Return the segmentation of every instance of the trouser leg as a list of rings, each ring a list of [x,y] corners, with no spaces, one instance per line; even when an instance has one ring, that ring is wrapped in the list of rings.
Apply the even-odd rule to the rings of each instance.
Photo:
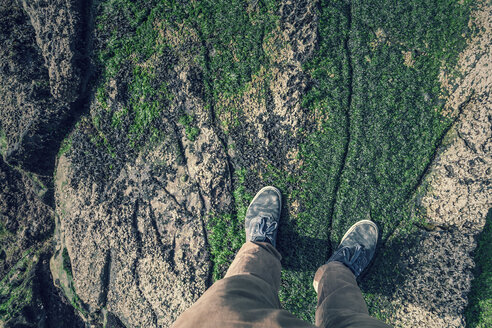
[[[280,286],[281,270],[281,255],[271,244],[264,242],[246,242],[238,252],[234,260],[231,264],[224,278],[227,278],[244,274],[256,276],[267,283],[272,291],[272,294],[278,295],[278,291]],[[270,303],[280,307],[278,296],[270,300]]]
[[[315,274],[315,286],[317,283],[318,303],[316,313],[316,326],[320,327],[341,328],[354,328],[358,327],[373,328],[391,327],[382,322],[369,316],[366,304],[359,287],[353,274],[345,265],[339,262],[331,262],[320,267]]]
[[[281,256],[273,246],[267,243],[255,242],[247,242],[240,249],[224,278],[218,281],[206,291],[194,305],[183,313],[174,324],[172,328],[191,327],[299,327],[313,327],[313,326],[295,317],[286,311],[280,309],[280,303],[278,297],[278,292],[280,284]]]

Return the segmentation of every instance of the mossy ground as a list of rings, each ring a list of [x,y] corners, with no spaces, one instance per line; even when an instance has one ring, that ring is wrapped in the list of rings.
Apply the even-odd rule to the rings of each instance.
[[[470,33],[467,26],[472,1],[403,1],[357,0],[349,3],[320,1],[318,5],[318,43],[316,53],[303,67],[313,83],[303,97],[303,107],[318,117],[317,127],[308,133],[300,148],[301,173],[280,171],[275,163],[266,163],[260,183],[256,172],[247,171],[241,166],[234,167],[234,213],[215,213],[209,223],[209,245],[214,266],[213,279],[220,279],[244,239],[243,220],[247,206],[260,184],[273,184],[281,188],[286,201],[277,245],[284,258],[280,296],[283,307],[305,320],[313,322],[316,297],[311,285],[316,268],[325,261],[347,228],[357,220],[370,218],[380,226],[384,247],[379,256],[385,258],[386,272],[372,271],[389,278],[385,283],[369,281],[363,288],[372,314],[384,320],[386,316],[378,299],[400,276],[393,271],[397,255],[392,253],[392,245],[404,246],[419,217],[415,215],[412,201],[423,175],[453,118],[443,116],[444,95],[438,80],[440,70],[452,71]],[[159,138],[158,119],[172,103],[173,96],[169,89],[171,70],[178,60],[174,55],[179,52],[163,31],[168,27],[177,33],[178,39],[194,32],[200,41],[193,48],[185,51],[202,70],[203,98],[212,114],[211,121],[225,134],[233,134],[242,114],[236,108],[220,106],[226,98],[240,98],[255,75],[261,71],[267,78],[271,63],[263,45],[279,22],[277,1],[257,1],[254,7],[247,1],[205,1],[185,3],[172,1],[133,2],[128,0],[109,0],[98,3],[98,59],[102,75],[95,93],[100,109],[92,123],[99,132],[100,144],[116,157],[122,150],[139,149],[153,138]],[[182,113],[172,120],[184,127],[189,141],[195,140],[200,132],[195,126],[193,113]],[[111,108],[111,82],[119,79],[129,82],[122,88],[127,107]],[[114,144],[114,135],[127,135],[128,145]],[[302,204],[300,213],[290,215],[292,203]],[[228,120],[224,122],[213,121],[224,111],[228,111]],[[398,227],[397,236],[388,240]]]
[[[33,300],[33,284],[34,276],[32,271],[34,270],[35,262],[33,258],[32,250],[28,249],[22,256],[22,257],[0,281],[0,319],[5,322],[14,317],[23,309],[30,306]]]

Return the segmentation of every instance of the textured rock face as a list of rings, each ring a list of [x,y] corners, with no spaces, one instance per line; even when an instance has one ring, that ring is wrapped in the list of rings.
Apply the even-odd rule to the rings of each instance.
[[[0,267],[0,276],[7,274],[8,269],[18,262],[22,255],[29,247],[38,245],[44,240],[51,236],[54,226],[54,222],[52,218],[52,210],[40,200],[38,196],[34,190],[41,187],[37,186],[35,181],[11,168],[0,158],[0,184],[2,187],[0,191],[0,215],[5,236],[2,240],[2,264]]]
[[[0,0],[0,247],[0,327],[167,327],[211,285],[215,262],[212,238],[239,240],[233,227],[249,196],[266,183],[280,186],[285,197],[279,247],[284,256],[283,284],[295,295],[284,294],[283,302],[298,310],[305,305],[315,306],[315,295],[305,292],[305,280],[311,289],[310,269],[329,251],[329,234],[340,234],[342,224],[331,222],[337,199],[355,214],[358,203],[378,207],[382,201],[372,189],[352,203],[339,184],[356,176],[344,167],[350,144],[359,150],[349,156],[377,161],[377,154],[392,145],[392,139],[371,144],[373,136],[354,128],[359,110],[368,116],[360,125],[384,125],[372,117],[381,118],[377,104],[364,105],[357,84],[363,84],[362,94],[376,92],[362,80],[367,64],[395,59],[377,56],[387,44],[402,48],[402,65],[411,75],[428,52],[400,42],[381,29],[370,32],[357,18],[367,21],[369,1],[335,2],[286,0],[274,5],[268,1],[224,2],[224,9],[181,0],[174,8],[163,7],[163,1],[122,1]],[[394,277],[371,274],[380,283],[371,291],[383,300],[376,306],[385,319],[400,327],[463,327],[463,311],[472,277],[474,237],[482,230],[490,203],[491,136],[491,8],[482,5],[474,18],[480,30],[460,59],[464,77],[452,88],[453,80],[442,73],[442,84],[451,92],[444,115],[457,119],[437,152],[420,189],[409,190],[410,198],[417,196],[426,221],[406,234],[406,222],[382,227],[387,235],[376,263],[384,262],[385,252],[396,253]],[[370,171],[371,163],[361,162],[359,183],[371,185],[373,176],[400,193],[385,177],[388,162],[382,161],[381,171]],[[300,194],[332,193],[331,197],[316,199],[315,210],[307,213]],[[86,91],[89,52],[94,62],[101,61],[97,80]],[[334,135],[327,139],[313,137],[314,150],[335,149],[306,156],[302,148],[314,133]],[[304,189],[305,170],[314,168],[319,190]],[[238,23],[232,33],[215,21],[225,18],[229,28],[231,11]],[[70,122],[82,107],[88,108],[74,128]],[[359,44],[374,52],[364,56],[356,51]],[[220,215],[226,227],[222,230],[212,225]],[[410,131],[395,131],[395,137],[405,140]],[[321,32],[319,16],[330,18]],[[318,105],[306,108],[306,96]],[[313,64],[309,61],[320,54],[325,57]],[[60,150],[60,141],[70,129],[70,133]],[[90,26],[100,18],[106,26]],[[316,260],[304,256],[301,252],[315,254]],[[317,163],[310,168],[301,158]],[[392,87],[392,71],[385,87]],[[238,9],[247,13],[241,21]],[[95,50],[87,43],[94,38]],[[269,20],[272,28],[260,25]],[[337,165],[316,165],[324,161]],[[320,34],[330,41],[325,45]]]
[[[78,99],[82,90],[82,82],[85,75],[82,71],[85,59],[84,55],[86,51],[85,36],[87,28],[83,25],[84,16],[91,5],[90,1],[83,1],[77,0],[63,1],[59,0],[55,1],[38,0],[34,1],[21,0],[22,5],[29,17],[32,26],[36,33],[36,42],[44,58],[49,74],[50,90],[55,99],[62,100],[68,103],[72,103]]]
[[[66,248],[70,257],[75,291],[94,322],[102,322],[102,309],[128,326],[169,326],[183,310],[199,297],[210,283],[210,264],[205,231],[208,213],[226,210],[230,203],[229,176],[226,156],[220,141],[208,123],[208,114],[198,94],[194,72],[197,68],[178,65],[170,73],[176,102],[162,118],[164,139],[142,150],[136,157],[119,161],[124,154],[117,153],[115,160],[107,157],[106,149],[98,148],[91,140],[96,132],[88,121],[81,123],[72,136],[72,150],[60,158],[57,169],[56,184],[57,211],[60,215],[60,249]],[[187,138],[185,129],[176,125],[166,115],[173,116],[180,110],[196,114],[200,135],[192,142]],[[121,108],[124,104],[115,97],[109,105],[113,108]],[[97,102],[92,105],[91,115],[97,115],[101,109]],[[125,136],[120,136],[119,143],[126,143]]]
[[[79,12],[74,9],[72,4],[60,3],[54,4],[46,1],[23,3],[29,16],[16,1],[1,1],[0,6],[1,14],[0,35],[2,46],[0,50],[0,85],[2,97],[2,110],[0,114],[0,125],[5,135],[5,145],[2,146],[6,161],[12,164],[19,165],[25,169],[39,174],[50,175],[53,168],[59,141],[66,131],[72,109],[72,103],[81,96],[83,75],[79,70],[81,62],[76,59],[81,53],[78,44],[84,42],[84,38],[80,36]],[[49,12],[56,11],[57,15]],[[49,63],[48,68],[44,63]],[[43,7],[38,3],[44,3]],[[37,8],[37,4],[42,8]]]
[[[61,138],[66,131],[70,113],[73,109],[72,102],[81,96],[80,87],[85,74],[79,74],[79,86],[70,85],[77,89],[71,91],[75,98],[65,94],[56,100],[51,93],[50,82],[55,90],[57,82],[50,78],[50,73],[46,66],[43,52],[36,42],[38,36],[29,16],[18,1],[0,1],[0,104],[0,221],[0,325],[7,327],[83,326],[74,309],[65,299],[62,292],[53,285],[49,264],[53,251],[51,238],[55,225],[53,207],[52,174]],[[50,38],[63,42],[70,41],[85,42],[72,33],[59,34],[53,30]],[[77,53],[82,49],[56,49],[58,56]],[[57,3],[58,9],[63,11],[64,3]],[[45,25],[54,17],[46,16]],[[44,6],[49,7],[52,3],[46,2]],[[52,66],[53,73],[59,68]],[[50,29],[45,26],[46,32]]]
[[[52,255],[52,248],[49,242],[54,227],[53,210],[43,202],[39,194],[47,191],[37,180],[10,167],[0,157],[0,220],[1,224],[0,245],[1,249],[0,254],[0,302],[2,306],[0,313],[1,323],[6,327],[29,327],[60,326],[83,327],[82,323],[75,314],[75,310],[65,300],[62,292],[53,286],[49,265],[49,260]]]
[[[469,42],[468,48],[461,55],[459,65],[463,75],[448,100],[448,111],[457,117],[454,125],[447,135],[423,184],[427,191],[419,201],[424,209],[429,231],[419,232],[414,246],[402,253],[403,263],[400,269],[405,272],[404,282],[397,288],[391,300],[398,305],[392,321],[399,327],[465,327],[463,313],[467,303],[465,295],[470,291],[474,263],[470,255],[476,246],[476,236],[482,231],[486,221],[487,212],[492,205],[490,172],[492,165],[492,127],[490,117],[492,110],[492,99],[490,95],[492,51],[490,47],[492,31],[492,19],[490,15],[490,9],[482,4],[480,8],[474,15],[473,21],[483,32]]]

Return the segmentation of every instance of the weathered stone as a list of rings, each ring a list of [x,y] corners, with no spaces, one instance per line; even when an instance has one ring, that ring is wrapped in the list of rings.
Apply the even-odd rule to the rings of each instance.
[[[133,158],[126,157],[124,162],[119,162],[124,154],[116,154],[116,160],[104,153],[108,150],[96,146],[91,139],[98,132],[85,118],[72,135],[72,149],[58,160],[56,180],[56,202],[60,220],[58,241],[60,250],[66,247],[71,260],[74,287],[83,307],[88,311],[87,321],[102,322],[103,309],[127,326],[168,326],[203,293],[210,283],[210,265],[206,232],[208,213],[222,212],[231,204],[231,198],[228,165],[224,149],[208,119],[210,114],[205,107],[196,83],[201,83],[195,78],[199,68],[179,64],[170,72],[172,91],[175,100],[169,111],[160,118],[164,137],[158,142],[145,147]],[[180,113],[193,113],[200,132],[194,141],[188,139],[184,126],[178,125],[167,117],[174,117]],[[117,109],[124,101],[116,90],[111,97],[110,106]],[[90,115],[98,115],[100,110],[98,102],[93,102]],[[113,137],[121,143],[126,143],[126,135]],[[70,286],[61,286],[67,290]]]
[[[87,29],[84,20],[91,5],[90,2],[78,0],[63,1],[59,0],[38,0],[32,1],[20,0],[24,9],[28,15],[31,23],[36,33],[36,42],[41,51],[48,69],[51,94],[57,99],[69,103],[76,101],[82,93],[84,76],[86,75],[82,70],[87,61],[84,55],[86,51],[85,36]]]
[[[404,282],[396,288],[396,293],[389,299],[397,309],[392,319],[397,327],[465,327],[464,310],[467,304],[466,294],[470,291],[474,263],[471,255],[476,246],[476,237],[483,229],[488,211],[492,206],[490,169],[492,165],[491,141],[492,137],[492,123],[489,116],[492,111],[492,99],[490,95],[490,87],[492,83],[492,51],[490,47],[492,32],[492,19],[489,6],[481,3],[472,20],[482,31],[470,41],[467,48],[460,56],[459,66],[463,76],[457,81],[458,87],[452,90],[447,105],[448,113],[457,117],[457,121],[448,134],[422,185],[427,191],[419,202],[432,231],[419,233],[419,241],[410,250],[403,252],[401,270],[405,272]],[[442,77],[443,84],[450,89],[446,78]]]
[[[9,306],[4,306],[0,312],[0,325],[7,327],[38,327],[46,325],[70,325],[74,327],[83,327],[82,323],[77,317],[73,308],[65,302],[63,295],[53,285],[48,263],[52,253],[50,238],[54,227],[53,212],[51,208],[44,204],[35,190],[39,189],[38,181],[31,176],[18,171],[10,167],[0,158],[0,244],[2,255],[0,259],[0,302],[4,305],[10,300]]]
[[[53,168],[59,144],[68,127],[73,109],[71,104],[82,95],[81,81],[88,75],[77,70],[82,52],[80,43],[86,40],[79,35],[80,24],[70,21],[80,15],[60,3],[56,4],[40,1],[36,4],[44,3],[43,9],[37,7],[34,2],[23,2],[29,17],[15,0],[5,0],[0,3],[0,41],[2,45],[0,52],[0,92],[2,100],[2,110],[0,114],[0,128],[5,139],[2,149],[2,153],[6,161],[14,165],[19,165],[26,170],[39,174],[50,175]],[[49,10],[56,11],[58,15],[51,15]],[[50,64],[48,70],[45,65],[45,61]]]

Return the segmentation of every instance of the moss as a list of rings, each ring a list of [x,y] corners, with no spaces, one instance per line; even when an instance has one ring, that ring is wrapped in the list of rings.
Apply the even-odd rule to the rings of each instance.
[[[7,143],[6,136],[4,130],[0,128],[0,155],[3,155],[7,149],[8,144]]]
[[[33,261],[34,257],[30,249],[25,251],[22,257],[3,278],[0,282],[0,298],[2,301],[0,304],[0,320],[5,322],[12,318],[16,317],[25,308],[31,306],[33,300],[34,276],[33,272],[35,263]]]
[[[58,154],[58,158],[64,155],[69,152],[72,146],[72,140],[71,136],[69,136],[63,140],[60,146],[60,148]]]
[[[412,204],[416,188],[440,141],[453,120],[439,114],[443,106],[438,75],[442,68],[451,70],[456,63],[458,53],[465,47],[470,3],[459,4],[453,1],[364,1],[347,3],[320,2],[318,23],[319,41],[317,54],[303,66],[313,80],[312,86],[303,97],[303,105],[320,118],[318,128],[308,136],[301,147],[300,156],[303,166],[299,177],[270,168],[265,180],[283,187],[288,203],[300,203],[303,211],[294,217],[287,217],[279,232],[279,248],[284,257],[283,280],[280,295],[284,307],[299,317],[313,322],[316,299],[312,291],[312,277],[318,265],[326,260],[348,227],[359,220],[369,218],[379,224],[384,240],[399,227],[394,243],[398,243],[415,228],[414,223],[424,223]],[[369,275],[378,275],[365,284],[372,314],[386,320],[388,314],[377,307],[385,305],[380,295],[386,295],[399,278],[397,254],[387,254],[384,272],[375,267]],[[407,66],[402,51],[410,51],[414,62],[412,67]],[[391,278],[393,283],[375,283],[385,275]],[[383,249],[379,256],[386,256]]]
[[[187,137],[190,141],[194,141],[198,135],[200,131],[201,130],[197,127],[193,125],[194,118],[190,115],[184,115],[182,116],[181,116],[178,122],[185,127],[185,132]]]
[[[62,263],[63,269],[70,278],[72,278],[73,277],[72,272],[71,261],[69,256],[68,251],[66,247],[64,247],[62,253]]]
[[[388,1],[357,1],[352,4],[352,45],[351,49],[353,76],[349,129],[350,140],[333,215],[333,240],[338,241],[342,234],[355,220],[369,216],[381,226],[384,240],[410,214],[405,212],[408,208],[407,204],[415,190],[442,137],[453,121],[440,115],[443,104],[438,76],[443,67],[452,68],[456,63],[458,53],[466,46],[465,38],[461,35],[466,34],[470,7],[469,3],[461,4],[451,1],[394,2]],[[406,66],[401,51],[410,51],[415,55],[413,68]],[[364,56],[370,56],[369,63]]]
[[[275,27],[279,19],[276,14],[280,3],[271,0],[255,2],[255,7],[250,7],[252,3],[240,0],[225,1],[221,0],[218,1],[202,1],[193,9],[199,14],[196,18],[202,40],[207,44],[208,48],[213,50],[214,55],[203,59],[202,65],[210,82],[206,87],[209,94],[216,101],[223,97],[233,97],[243,92],[255,73],[259,71],[262,66],[269,62],[263,48],[264,39],[268,36]]]
[[[130,146],[137,149],[146,142],[146,135],[154,126],[156,120],[161,114],[173,97],[168,90],[166,82],[156,75],[156,65],[160,65],[159,69],[165,68],[170,59],[165,59],[161,62],[157,61],[158,57],[164,55],[169,47],[159,29],[159,22],[168,20],[181,10],[180,4],[174,7],[176,11],[170,10],[173,6],[172,1],[152,1],[144,3],[137,3],[126,0],[111,0],[102,2],[99,6],[99,14],[96,20],[96,25],[100,36],[104,37],[104,41],[98,50],[98,58],[102,72],[99,86],[96,91],[96,99],[101,109],[110,113],[112,127],[119,130],[124,129]],[[110,108],[109,93],[109,84],[119,74],[129,74],[126,90],[128,96],[126,106],[122,109]],[[123,24],[117,28],[113,25],[116,20]],[[125,30],[126,33],[120,33],[116,30]],[[112,131],[105,131],[106,135]]]
[[[235,214],[223,213],[212,215],[209,221],[207,229],[211,232],[208,237],[210,252],[213,264],[213,280],[215,281],[222,278],[237,252],[245,241],[244,220],[248,206],[253,196],[247,192],[244,185],[247,172],[244,168],[236,171],[237,187],[234,191]]]
[[[492,209],[489,209],[485,226],[477,241],[477,247],[474,252],[475,268],[473,272],[474,276],[470,293],[468,297],[469,302],[465,312],[467,327],[474,328],[481,328],[492,327],[492,239]]]

